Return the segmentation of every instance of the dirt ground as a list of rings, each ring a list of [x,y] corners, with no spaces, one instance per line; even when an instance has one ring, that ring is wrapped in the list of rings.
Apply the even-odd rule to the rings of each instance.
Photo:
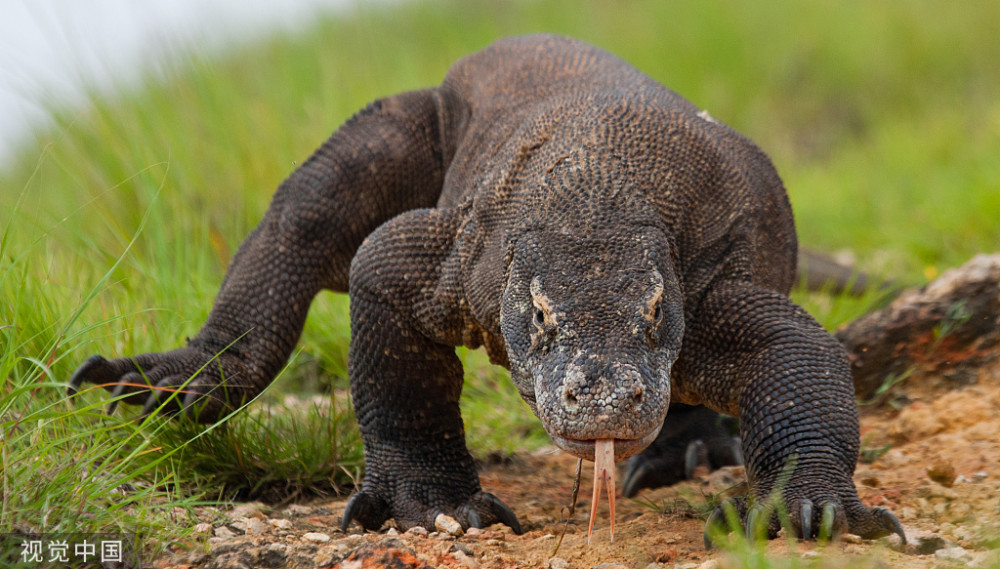
[[[591,545],[587,544],[587,519],[592,481],[586,466],[577,510],[556,556],[553,552],[567,512],[576,460],[552,448],[516,456],[482,467],[482,486],[507,502],[518,515],[526,531],[521,537],[498,525],[458,537],[436,532],[426,535],[389,529],[380,533],[341,533],[338,527],[346,498],[274,509],[260,504],[242,505],[227,513],[229,523],[202,524],[197,528],[205,542],[175,545],[172,554],[157,560],[156,567],[312,567],[354,569],[362,567],[438,567],[491,568],[538,567],[682,569],[747,566],[752,560],[703,547],[703,520],[699,517],[708,497],[743,480],[742,468],[724,469],[669,488],[640,493],[641,502],[619,498],[615,540],[610,543],[607,503],[602,504]],[[897,537],[867,541],[848,535],[822,549],[814,543],[793,543],[779,538],[767,544],[766,553],[796,559],[822,559],[824,566],[899,567],[1000,566],[1000,482],[1000,361],[955,381],[942,374],[914,375],[877,405],[862,406],[862,448],[872,450],[869,463],[859,463],[854,480],[865,505],[888,507],[899,516],[911,544],[902,548]]]

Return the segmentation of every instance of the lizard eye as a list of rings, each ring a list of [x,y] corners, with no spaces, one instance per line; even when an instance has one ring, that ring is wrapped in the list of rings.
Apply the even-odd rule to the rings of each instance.
[[[533,321],[534,325],[542,329],[544,326],[545,315],[541,308],[536,307],[534,311]]]

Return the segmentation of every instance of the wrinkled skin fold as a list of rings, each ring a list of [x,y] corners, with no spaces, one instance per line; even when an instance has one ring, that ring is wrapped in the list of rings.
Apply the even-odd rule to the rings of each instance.
[[[618,58],[573,39],[542,35],[505,39],[454,64],[440,86],[379,99],[347,121],[279,187],[266,214],[233,258],[207,321],[186,346],[171,351],[113,359],[93,356],[69,379],[73,391],[85,383],[101,384],[123,403],[181,413],[208,423],[257,394],[279,373],[295,347],[312,300],[323,288],[351,294],[351,336],[349,367],[353,400],[365,447],[365,479],[345,510],[343,523],[376,530],[391,518],[399,527],[428,526],[443,512],[469,528],[500,522],[522,531],[515,515],[498,497],[483,491],[466,443],[458,405],[463,376],[455,346],[485,347],[494,362],[509,368],[517,387],[557,443],[569,452],[593,460],[596,441],[611,441],[615,460],[627,459],[657,439],[671,402],[702,406],[737,417],[751,495],[734,505],[738,516],[772,530],[776,520],[753,521],[754,504],[770,495],[791,456],[796,467],[778,490],[800,535],[812,537],[819,522],[869,538],[901,531],[891,512],[863,507],[851,480],[859,445],[857,412],[845,352],[812,318],[786,297],[795,275],[797,245],[789,201],[772,163],[754,144]]]

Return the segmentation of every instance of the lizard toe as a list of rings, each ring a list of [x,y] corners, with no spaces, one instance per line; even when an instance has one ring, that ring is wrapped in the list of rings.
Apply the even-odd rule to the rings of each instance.
[[[348,501],[341,519],[341,530],[346,533],[352,521],[357,522],[363,530],[378,530],[391,515],[391,511],[388,504],[382,499],[366,491],[362,490],[354,494]]]

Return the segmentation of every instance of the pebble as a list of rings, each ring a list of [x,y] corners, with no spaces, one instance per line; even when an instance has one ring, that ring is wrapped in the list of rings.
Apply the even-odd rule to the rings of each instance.
[[[194,528],[195,533],[206,534],[212,533],[213,528],[212,524],[208,523],[199,523]]]
[[[389,528],[386,532],[387,537],[388,536],[396,536],[400,535],[400,532],[395,528]]]
[[[807,551],[802,553],[800,557],[804,559],[812,559],[822,557],[822,554],[816,551]]]
[[[716,559],[710,559],[698,565],[698,569],[718,569],[720,562]]]
[[[934,552],[934,557],[944,560],[963,562],[970,562],[973,558],[972,554],[967,550],[961,547],[940,548]]]
[[[442,513],[436,517],[434,523],[437,530],[452,536],[458,537],[464,535],[464,532],[460,523],[452,517]]]
[[[213,533],[215,537],[226,539],[228,539],[236,536],[237,534],[224,525],[222,525],[214,529]]]
[[[294,526],[290,520],[278,518],[279,519],[269,519],[268,522],[271,525],[279,529],[284,530],[289,530]]]
[[[229,512],[229,516],[233,519],[242,518],[263,518],[265,517],[261,511],[263,504],[255,502],[237,505]]]
[[[699,565],[696,563],[684,563],[682,564],[678,563],[673,566],[673,569],[696,569]]]
[[[471,527],[465,532],[466,536],[473,537],[481,536],[484,532],[484,530],[475,527]]]
[[[429,533],[427,529],[421,526],[414,526],[410,528],[404,533],[423,537],[428,537],[428,533]]]
[[[546,534],[542,536],[537,539],[543,540],[546,540],[555,539],[555,535],[553,534]]]
[[[846,533],[840,536],[841,541],[848,544],[862,544],[864,540],[859,536],[854,534]]]
[[[906,535],[907,541],[906,551],[922,555],[929,555],[940,549],[955,546],[939,534],[924,530],[912,529],[914,530],[904,530]],[[897,535],[893,534],[886,538],[891,548],[898,551],[903,551],[900,539]]]
[[[628,569],[628,566],[620,562],[609,562],[607,563],[602,563],[594,566],[593,569]]]
[[[296,504],[292,504],[285,509],[285,512],[289,515],[294,517],[297,516],[307,516],[313,514],[313,508]]]
[[[315,532],[308,532],[303,535],[302,539],[313,542],[318,543],[324,543],[329,542],[331,538],[327,534],[323,533]]]
[[[476,559],[460,550],[454,551],[451,555],[457,560],[463,564],[471,569],[479,569],[480,565]]]
[[[569,569],[570,565],[567,560],[557,557],[552,557],[549,561],[548,565],[548,569]]]
[[[455,542],[451,547],[451,551],[460,551],[465,554],[471,556],[475,557],[475,552],[469,547],[459,542]]]
[[[268,531],[268,526],[262,520],[255,518],[246,518],[246,523],[245,532],[247,535],[254,536],[262,535]]]
[[[978,482],[984,480],[988,475],[988,473],[984,471],[980,471],[979,472],[975,472],[972,476],[973,480]]]

